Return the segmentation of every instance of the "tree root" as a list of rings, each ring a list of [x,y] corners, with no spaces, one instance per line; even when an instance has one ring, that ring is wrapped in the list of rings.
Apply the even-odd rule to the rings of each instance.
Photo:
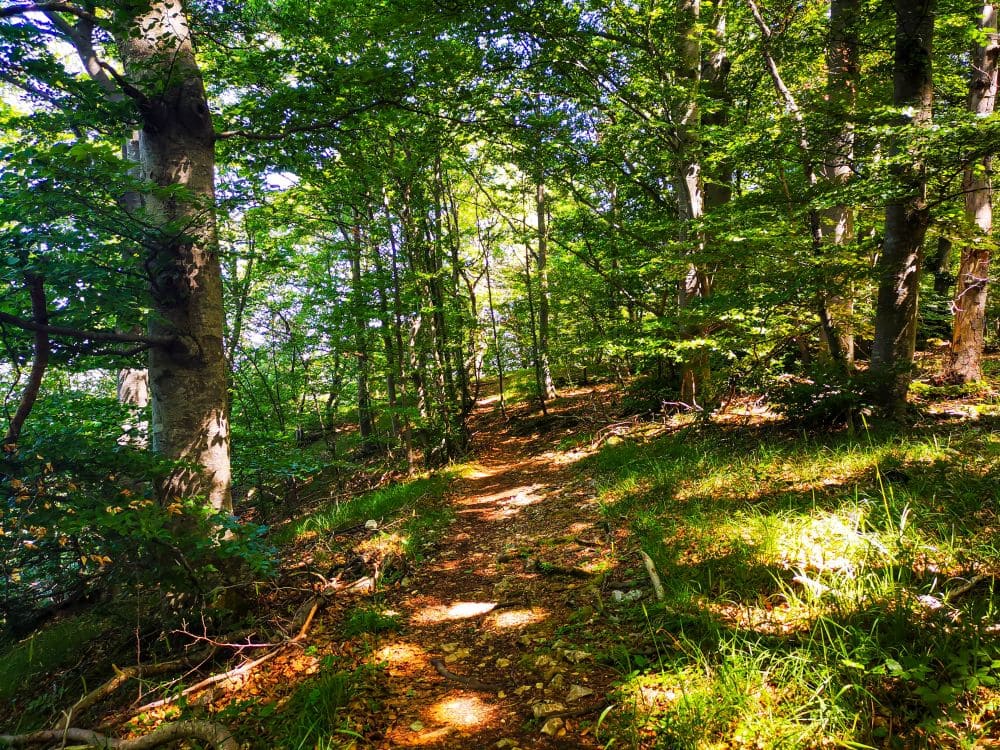
[[[103,750],[145,750],[183,739],[195,739],[206,743],[217,750],[239,750],[239,747],[228,728],[218,723],[205,721],[181,721],[163,724],[147,735],[134,739],[122,739],[106,736],[90,730],[69,727],[61,729],[46,730],[17,735],[0,735],[0,745],[16,747],[56,742],[63,746],[70,741],[77,743],[80,748],[97,748]]]
[[[600,575],[575,566],[564,566],[547,562],[539,558],[534,558],[532,561],[534,569],[545,575],[562,576],[586,580],[590,580]]]
[[[496,693],[503,689],[503,686],[489,684],[481,682],[473,678],[462,676],[450,671],[445,665],[442,659],[438,658],[431,658],[430,663],[435,669],[439,675],[448,680],[458,683],[475,691],[484,692]]]

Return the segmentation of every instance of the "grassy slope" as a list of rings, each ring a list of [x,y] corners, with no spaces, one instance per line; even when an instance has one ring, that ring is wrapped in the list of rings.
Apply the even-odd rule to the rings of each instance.
[[[979,737],[996,736],[1000,647],[992,630],[997,616],[991,576],[962,594],[953,594],[976,574],[992,575],[998,568],[998,477],[1000,446],[994,417],[957,425],[931,424],[905,434],[870,431],[856,437],[814,437],[773,426],[689,426],[644,444],[628,442],[606,448],[581,469],[596,478],[605,513],[612,523],[628,526],[657,564],[666,588],[666,601],[633,609],[629,616],[646,632],[646,643],[618,656],[634,670],[621,688],[634,711],[631,720],[616,728],[620,742],[662,747],[969,746]]]

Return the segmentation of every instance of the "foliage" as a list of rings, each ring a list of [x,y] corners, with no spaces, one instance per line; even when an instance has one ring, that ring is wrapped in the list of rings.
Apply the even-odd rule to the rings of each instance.
[[[154,482],[172,467],[152,453],[137,449],[122,438],[121,425],[130,419],[129,411],[113,400],[69,391],[49,396],[36,407],[34,431],[4,457],[0,527],[0,562],[4,573],[0,587],[0,614],[12,632],[28,632],[43,613],[111,588],[131,588],[154,583],[200,588],[214,576],[202,577],[205,571],[217,570],[222,561],[238,558],[259,574],[265,574],[271,564],[271,551],[262,541],[263,529],[205,512],[194,497],[165,507],[154,499]],[[71,423],[62,418],[67,412],[76,416]]]

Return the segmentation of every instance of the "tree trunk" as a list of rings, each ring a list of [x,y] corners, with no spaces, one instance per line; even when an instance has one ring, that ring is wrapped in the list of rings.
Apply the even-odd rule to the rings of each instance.
[[[557,395],[551,372],[549,345],[550,292],[549,288],[547,259],[548,249],[547,203],[544,184],[540,179],[536,187],[536,208],[538,239],[536,263],[539,283],[538,320],[538,353],[540,376],[539,389],[543,391],[547,400],[555,399]]]
[[[983,379],[981,362],[984,344],[986,307],[990,257],[990,236],[992,232],[993,214],[990,175],[992,158],[988,156],[966,169],[962,180],[965,199],[965,219],[974,233],[971,240],[963,244],[954,303],[954,321],[948,378],[954,382],[967,383]],[[969,100],[969,110],[979,117],[989,116],[994,111],[998,79],[997,57],[1000,50],[997,31],[997,13],[994,5],[988,3],[983,9],[980,28],[988,35],[986,44],[974,50]]]
[[[3,447],[13,446],[18,443],[21,431],[38,397],[51,352],[49,336],[45,330],[39,329],[34,332],[34,349],[31,369],[17,409],[11,419],[2,442]],[[48,325],[48,316],[43,277],[33,274],[25,274],[25,282],[31,301],[33,321],[43,326]]]
[[[905,192],[903,197],[893,199],[886,207],[884,244],[878,267],[879,281],[871,369],[877,380],[876,401],[889,415],[898,416],[905,407],[908,388],[911,381],[916,339],[919,279],[923,255],[923,246],[929,221],[924,164],[915,158],[894,167],[895,176]],[[931,123],[933,96],[932,75],[932,40],[934,29],[934,0],[895,0],[896,22],[893,104],[908,113],[900,124],[927,128]],[[897,140],[893,150],[899,153],[900,145]]]
[[[829,42],[826,55],[827,70],[827,96],[831,109],[830,118],[839,125],[826,150],[827,156],[820,168],[823,179],[834,186],[844,186],[851,178],[854,153],[854,129],[851,119],[856,105],[858,68],[858,29],[859,7],[858,0],[831,0]],[[851,320],[854,310],[854,301],[849,288],[845,291],[823,296],[821,300],[821,316],[828,315],[830,320],[822,326],[827,346],[834,360],[849,370],[854,364],[854,338],[851,328]],[[823,243],[840,250],[852,242],[854,234],[854,217],[852,208],[844,204],[838,204],[820,212]]]
[[[361,258],[362,252],[362,234],[360,225],[356,222],[352,227],[350,259],[352,278],[351,307],[353,320],[357,367],[357,403],[359,432],[363,445],[369,444],[374,433],[374,429],[369,388],[370,362],[368,347],[367,322],[363,295]]]
[[[689,246],[688,253],[697,255],[704,247],[704,237],[691,227],[704,216],[704,189],[701,162],[701,145],[700,141],[701,109],[698,105],[702,75],[700,15],[700,0],[681,0],[679,8],[680,61],[678,75],[689,87],[682,112],[676,113],[677,122],[678,162],[675,186],[680,224],[680,240]],[[711,374],[707,352],[695,350],[682,362],[680,401],[696,408],[709,382]],[[708,296],[711,291],[710,276],[693,262],[678,285],[678,308],[681,316],[691,309],[697,300]],[[696,339],[704,335],[704,326],[683,322],[681,332],[684,339]]]
[[[184,10],[181,0],[147,0],[132,6],[119,43],[129,80],[142,93],[139,155],[143,176],[158,186],[183,188],[169,198],[150,193],[145,199],[147,215],[160,229],[150,233],[146,264],[154,308],[148,328],[153,335],[177,335],[183,343],[173,347],[153,347],[149,354],[149,376],[152,398],[151,445],[154,451],[186,465],[167,477],[158,490],[163,502],[199,497],[214,510],[232,511],[227,375],[223,344],[224,311],[215,214],[215,133]]]

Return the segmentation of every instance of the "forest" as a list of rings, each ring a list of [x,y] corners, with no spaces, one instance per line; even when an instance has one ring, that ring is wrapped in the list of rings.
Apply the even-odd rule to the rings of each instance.
[[[0,747],[357,750],[368,748],[986,748],[1000,745],[1000,305],[989,295],[993,246],[992,155],[999,145],[997,8],[942,0],[158,0],[0,1]]]

